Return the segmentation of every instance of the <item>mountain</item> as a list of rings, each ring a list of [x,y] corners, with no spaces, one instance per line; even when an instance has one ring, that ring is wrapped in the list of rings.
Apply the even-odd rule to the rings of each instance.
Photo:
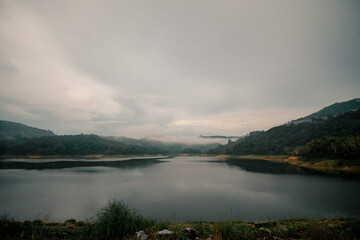
[[[214,135],[208,136],[200,135],[200,138],[204,138],[217,139],[237,139],[245,137],[243,136],[230,136]]]
[[[161,149],[166,152],[173,154],[186,153],[192,154],[193,153],[206,153],[209,149],[214,148],[220,145],[219,143],[197,144],[175,143],[169,143],[148,139],[137,139],[122,137],[105,137],[105,138],[113,141],[122,142],[128,144],[132,144],[149,147],[154,147],[160,149]]]
[[[5,149],[0,149],[0,154],[30,155],[78,155],[101,154],[111,155],[120,154],[154,154],[165,153],[165,151],[161,149],[153,147],[148,147],[135,144],[128,144],[121,142],[112,141],[96,135],[86,135],[82,134],[80,135],[48,136],[45,136],[37,138],[33,138],[23,143],[9,146]]]
[[[345,102],[335,103],[322,109],[319,111],[302,118],[293,121],[293,123],[296,123],[316,121],[318,119],[325,119],[331,117],[333,117],[346,112],[359,110],[360,108],[360,98],[356,98]]]
[[[0,120],[0,138],[8,139],[25,138],[31,138],[45,136],[51,136],[55,135],[52,131],[48,130],[39,129],[39,128],[32,127],[19,123],[7,121]]]
[[[220,144],[198,144],[168,143],[144,139],[135,139],[123,137],[102,137],[95,135],[75,135],[57,136],[52,132],[48,130],[44,130],[27,126],[23,124],[4,121],[0,121],[0,155],[90,155],[94,154],[115,155],[160,154],[198,153],[204,153],[210,149],[218,146]]]
[[[280,154],[293,153],[298,154],[300,147],[313,140],[325,137],[343,137],[360,135],[360,110],[354,111],[354,106],[356,106],[360,99],[355,99],[348,102],[335,104],[328,107],[314,114],[307,116],[307,121],[302,121],[296,120],[283,125],[272,128],[266,131],[258,131],[250,133],[244,138],[234,142],[229,141],[229,143],[209,151],[209,153],[216,154]],[[343,105],[343,108],[338,107]]]

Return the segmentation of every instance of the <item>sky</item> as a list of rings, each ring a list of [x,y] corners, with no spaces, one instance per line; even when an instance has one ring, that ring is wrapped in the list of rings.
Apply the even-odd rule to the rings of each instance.
[[[253,0],[246,1],[234,0],[217,1],[213,0],[146,0],[96,1],[0,0],[0,119],[51,130],[58,134],[70,134],[91,133],[108,136],[122,136],[165,140],[194,139],[201,135],[243,135],[256,130],[264,130],[310,114],[334,103],[360,97],[360,1],[306,0],[281,1]]]

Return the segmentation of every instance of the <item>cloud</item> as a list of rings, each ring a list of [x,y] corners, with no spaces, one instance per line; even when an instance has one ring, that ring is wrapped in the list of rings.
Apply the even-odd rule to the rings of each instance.
[[[254,130],[262,130],[308,114],[332,103],[357,97],[360,89],[359,75],[360,47],[359,4],[355,2],[321,1],[278,1],[274,2],[252,1],[118,1],[31,1],[17,2],[4,0],[0,2],[0,113],[3,118],[50,129],[60,133],[95,133],[103,135],[154,136],[196,136],[202,134],[241,135]]]
[[[115,116],[121,113],[121,105],[114,99],[119,94],[116,90],[78,70],[69,64],[60,46],[47,29],[47,26],[40,21],[37,17],[20,7],[11,5],[7,9],[6,14],[2,15],[0,24],[2,45],[8,45],[10,50],[2,48],[4,52],[3,59],[7,60],[6,68],[10,70],[2,76],[1,84],[1,96],[4,102],[16,102],[16,106],[10,111],[15,112],[17,108],[20,114],[26,113],[34,115],[36,109],[38,113],[41,117],[42,111],[50,111],[57,114],[54,116],[70,120],[85,119],[90,120],[95,116]]]

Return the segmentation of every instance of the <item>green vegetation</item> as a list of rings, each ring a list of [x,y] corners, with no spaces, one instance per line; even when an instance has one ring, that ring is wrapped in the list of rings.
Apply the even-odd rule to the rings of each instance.
[[[48,130],[44,130],[24,125],[24,124],[0,120],[0,139],[10,139],[18,143],[18,142],[22,142],[30,138],[45,136],[53,136],[54,134],[52,131]]]
[[[27,155],[38,156],[57,156],[68,157],[90,155],[133,155],[156,154],[168,154],[191,153],[199,154],[204,153],[210,149],[218,146],[220,144],[195,144],[165,143],[158,141],[143,139],[136,139],[121,137],[102,137],[95,135],[74,135],[56,136],[50,131],[43,130],[30,127],[21,124],[10,122],[0,121],[0,154],[4,157],[12,157],[16,156],[23,157]]]
[[[293,156],[296,158],[291,158],[279,161],[296,165],[319,170],[335,170],[354,171],[358,172],[358,167],[360,163],[360,99],[354,99],[347,102],[337,103],[325,108],[318,112],[297,120],[292,121],[286,124],[272,128],[267,131],[257,131],[249,133],[245,138],[234,141],[229,141],[228,144],[209,150],[208,154],[216,154],[242,156],[246,158],[250,155],[255,155],[255,158],[261,159],[268,158],[268,156],[281,155]]]
[[[208,136],[200,135],[201,138],[205,138],[216,139],[218,138],[223,139],[236,139],[243,138],[243,136],[230,136],[216,135],[212,135]]]
[[[126,236],[134,234],[137,231],[148,228],[155,225],[156,221],[149,218],[145,218],[141,216],[136,214],[135,210],[131,209],[127,206],[121,201],[114,200],[111,201],[103,208],[97,213],[97,219],[90,228],[87,229],[87,234],[90,234],[90,237],[96,239],[122,239]]]
[[[238,166],[248,171],[251,171],[267,173],[306,173],[308,169],[327,174],[335,175],[339,175],[349,177],[354,177],[358,178],[360,171],[360,164],[358,160],[330,159],[320,159],[308,158],[296,156],[285,156],[279,155],[275,156],[265,155],[239,155],[237,156],[226,156],[226,162],[231,166]],[[292,166],[299,166],[300,168],[294,167]],[[271,164],[267,162],[274,162]]]
[[[357,136],[360,136],[360,99],[355,99],[346,102],[334,104],[306,117],[270,129],[266,131],[255,131],[235,141],[229,139],[228,144],[220,146],[216,144],[195,145],[172,143],[165,143],[144,139],[139,140],[121,137],[102,137],[95,135],[84,135],[56,136],[50,131],[33,128],[17,123],[0,121],[0,155],[5,156],[57,156],[112,155],[134,155],[157,154],[202,154],[206,153],[219,155],[285,155],[302,156],[314,160],[325,158],[331,158],[350,160],[359,160]],[[204,138],[233,138],[225,136],[200,136]],[[349,165],[355,161],[340,161],[340,164]]]
[[[307,116],[302,119],[310,119],[322,117],[331,116],[340,114],[351,111],[356,111],[360,109],[360,98],[356,98],[349,101],[338,103],[336,103],[324,108],[317,112]]]
[[[253,154],[260,155],[282,155],[291,153],[297,155],[301,154],[302,147],[313,140],[326,137],[335,137],[339,138],[360,135],[360,110],[345,113],[334,117],[330,117],[326,119],[317,119],[313,121],[290,123],[275,127],[267,131],[262,131],[252,132],[243,139],[233,142],[229,141],[229,143],[209,151],[208,154],[220,154],[243,155]],[[345,144],[353,144],[348,141],[342,143]],[[338,157],[342,158],[344,157],[339,155]]]
[[[331,159],[360,160],[360,136],[352,136],[348,137],[339,138],[335,137],[327,137],[310,141],[305,146],[302,151],[302,155],[310,159],[325,159],[323,158]]]
[[[6,140],[0,141],[0,155],[55,155],[66,156],[75,155],[79,156],[90,155],[130,155],[153,154],[167,154],[182,153],[190,151],[189,153],[202,153],[213,147],[218,146],[218,144],[200,145],[195,145],[190,148],[189,145],[183,144],[168,144],[152,141],[129,139],[124,139],[106,138],[95,135],[82,135],[54,136],[49,136],[29,139],[25,142],[18,144],[14,144]]]
[[[160,149],[152,147],[147,147],[136,145],[130,145],[125,143],[112,141],[95,135],[86,135],[80,134],[82,135],[56,136],[51,136],[35,138],[29,140],[23,143],[11,146],[6,149],[1,154],[28,155],[77,155],[100,154],[105,154],[109,155],[118,154],[151,154],[166,153]]]
[[[166,152],[167,153],[174,154],[189,153],[189,154],[193,153],[197,154],[202,153],[206,153],[209,149],[214,148],[220,145],[221,144],[216,143],[204,144],[196,144],[174,143],[166,143],[164,142],[147,139],[135,139],[123,137],[107,137],[105,138],[113,141],[122,142],[128,144],[134,144],[142,146],[150,147],[154,147],[162,150]]]
[[[8,215],[5,215],[0,218],[0,239],[55,239],[96,239],[100,240],[111,239],[136,239],[136,231],[143,230],[149,237],[149,239],[196,239],[194,238],[219,240],[224,239],[337,239],[360,239],[360,219],[354,218],[345,218],[335,217],[331,219],[325,219],[321,218],[317,219],[310,218],[279,220],[271,220],[263,222],[245,222],[234,219],[231,215],[226,214],[223,220],[212,222],[203,221],[193,222],[184,222],[180,223],[165,221],[157,221],[137,215],[134,210],[129,208],[121,201],[114,200],[110,202],[96,214],[95,221],[82,222],[78,222],[74,219],[70,219],[62,223],[52,223],[47,221],[46,216],[44,220],[24,221],[18,221],[14,219],[10,219]],[[173,234],[166,236],[160,236],[157,232],[165,229],[171,230]],[[194,230],[194,234],[189,234],[183,231],[184,228],[190,228]]]

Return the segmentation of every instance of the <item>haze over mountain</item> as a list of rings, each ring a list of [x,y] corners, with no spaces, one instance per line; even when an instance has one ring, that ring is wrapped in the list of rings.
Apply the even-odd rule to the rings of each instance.
[[[28,126],[24,125],[24,124],[7,121],[0,120],[0,138],[7,138],[14,139],[19,137],[24,138],[31,138],[45,136],[53,136],[54,134],[53,132],[49,130],[45,130]]]
[[[0,154],[37,155],[77,155],[100,154],[112,155],[115,154],[172,154],[185,153],[198,154],[207,152],[213,154],[299,154],[302,147],[314,140],[325,137],[338,137],[360,136],[360,109],[358,98],[345,102],[334,104],[304,118],[292,121],[265,131],[259,131],[251,132],[235,141],[229,140],[227,145],[217,146],[220,144],[199,144],[167,143],[146,139],[136,139],[124,137],[102,137],[95,135],[78,135],[56,136],[51,132],[26,126],[22,124],[0,121]],[[357,152],[357,144],[360,150],[360,145],[358,138],[340,140],[336,139],[336,141],[351,141],[355,148],[353,152]],[[230,137],[222,136],[204,136],[211,138],[227,139]],[[8,134],[14,132],[18,133],[17,137]]]
[[[197,136],[241,136],[256,130],[265,130],[288,121],[300,118],[336,101],[344,101],[357,97],[360,91],[360,13],[360,1],[306,0],[286,1],[235,0],[221,1],[210,0],[152,1],[77,1],[45,0],[23,1],[0,0],[0,116],[3,120],[19,122],[39,128],[49,129],[61,135],[78,134],[95,134],[103,136],[124,136],[142,138],[205,141]]]
[[[245,137],[234,142],[229,141],[227,145],[220,146],[209,151],[210,153],[223,154],[299,154],[299,148],[313,140],[325,137],[337,137],[360,136],[360,108],[359,99],[354,99],[346,102],[337,103],[324,108],[317,112],[301,119],[295,120],[279,126],[274,127],[266,131],[257,131],[251,132]],[[360,141],[355,143],[360,151]]]
[[[18,123],[6,121],[0,121],[0,155],[47,155],[70,156],[99,155],[120,155],[163,154],[196,153],[195,154],[205,153],[211,148],[217,147],[220,144],[197,144],[175,143],[167,143],[146,139],[136,139],[124,137],[103,137],[92,134],[84,135],[85,134],[75,135],[65,135],[57,136],[49,130],[44,130],[28,126]]]
[[[350,111],[357,111],[360,107],[360,98],[356,98],[345,102],[335,103],[322,109],[319,111],[300,119],[311,119],[325,117],[334,116]]]

